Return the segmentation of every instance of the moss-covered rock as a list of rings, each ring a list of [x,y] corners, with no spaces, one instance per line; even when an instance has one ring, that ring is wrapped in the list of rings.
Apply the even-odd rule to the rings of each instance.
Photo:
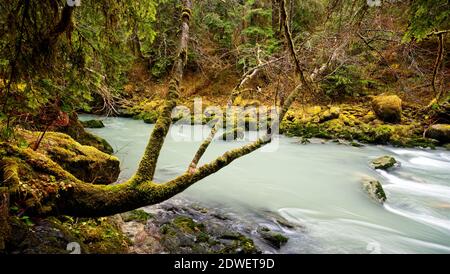
[[[92,146],[105,153],[112,154],[114,151],[111,145],[105,140],[91,133],[86,131],[81,123],[78,119],[77,115],[75,113],[70,119],[69,125],[63,127],[59,127],[56,131],[61,132],[67,134],[81,144],[88,146]]]
[[[336,119],[339,117],[340,113],[340,108],[338,107],[331,107],[331,108],[325,111],[319,115],[319,121],[320,123],[335,119]]]
[[[135,221],[140,222],[144,224],[153,216],[149,213],[148,213],[141,209],[136,209],[138,210],[133,210],[129,212],[123,213],[121,214],[121,218],[126,222]]]
[[[123,234],[112,218],[82,219],[75,219],[68,217],[36,219],[32,221],[14,216],[12,216],[9,222],[14,232],[8,240],[5,252],[11,254],[66,254],[79,251],[82,254],[99,254],[126,253],[128,246],[128,240]],[[80,250],[74,250],[70,249],[69,243],[79,246]]]
[[[273,231],[268,228],[263,226],[263,227],[258,228],[258,232],[265,241],[270,245],[278,249],[280,248],[288,242],[289,238],[280,233]]]
[[[372,178],[365,178],[362,182],[363,189],[365,190],[371,199],[381,204],[385,202],[387,198],[383,188],[380,182]]]
[[[398,96],[394,95],[382,95],[372,98],[372,106],[375,113],[381,120],[386,122],[397,123],[401,121],[402,113],[402,100]]]
[[[155,111],[144,111],[140,113],[133,117],[134,119],[143,120],[145,123],[152,124],[156,123],[157,119],[158,119],[159,113]]]
[[[101,120],[95,120],[95,119],[93,120],[81,121],[81,124],[86,128],[104,128],[105,126]]]
[[[425,135],[426,137],[434,139],[444,144],[446,143],[450,143],[450,124],[436,124],[431,126],[426,130]]]
[[[385,170],[394,166],[397,162],[395,158],[390,156],[381,156],[383,157],[379,157],[371,161],[371,166],[375,169],[381,169]]]
[[[38,151],[46,155],[66,170],[82,181],[89,182],[96,184],[109,184],[116,181],[120,172],[120,162],[117,157],[104,153],[94,147],[82,145],[77,142],[69,136],[65,134],[57,132],[47,132],[44,136]],[[23,130],[19,132],[25,139],[31,141],[37,139],[40,133]]]

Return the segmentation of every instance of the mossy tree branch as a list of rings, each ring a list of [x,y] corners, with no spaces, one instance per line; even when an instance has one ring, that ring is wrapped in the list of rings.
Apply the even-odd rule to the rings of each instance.
[[[180,96],[179,92],[181,83],[183,76],[183,71],[187,61],[187,56],[189,36],[189,25],[192,14],[192,4],[191,0],[183,0],[184,7],[182,13],[181,32],[177,58],[176,59],[171,74],[171,78],[164,106],[156,123],[144,153],[144,155],[140,162],[137,172],[134,178],[136,183],[152,180],[155,172],[159,155],[172,122],[171,116],[172,111],[175,107]]]
[[[225,167],[235,160],[248,154],[271,142],[274,131],[270,130],[258,140],[239,148],[228,151],[213,161],[194,170],[188,171],[173,180],[160,184],[153,182],[153,178],[158,157],[171,123],[171,112],[179,96],[179,86],[183,76],[183,69],[186,62],[187,47],[191,4],[190,0],[184,0],[185,6],[182,18],[182,28],[178,58],[175,62],[165,104],[162,113],[155,126],[136,174],[129,180],[121,184],[103,186],[90,184],[80,181],[49,158],[29,148],[24,149],[4,144],[1,148],[9,156],[13,155],[30,166],[48,174],[53,175],[57,182],[53,184],[57,191],[52,191],[48,196],[33,205],[28,211],[37,215],[58,215],[62,214],[85,217],[106,216],[135,209],[144,206],[160,203],[183,191],[195,183]],[[280,116],[272,122],[270,129],[277,127],[300,91],[299,85],[291,93],[284,105]],[[236,86],[237,91],[242,87],[241,83]]]

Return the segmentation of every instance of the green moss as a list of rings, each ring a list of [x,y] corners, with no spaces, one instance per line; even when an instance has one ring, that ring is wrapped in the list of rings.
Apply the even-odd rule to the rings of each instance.
[[[258,228],[258,232],[265,241],[271,245],[276,248],[280,248],[285,244],[286,244],[289,239],[289,238],[285,236],[280,233],[272,231],[268,228],[263,226],[263,227]]]
[[[372,106],[377,116],[382,120],[386,122],[390,122],[397,123],[401,121],[402,113],[402,101],[398,96],[394,95],[388,95],[390,96],[383,95],[373,97]]]
[[[92,146],[96,148],[105,153],[112,154],[114,151],[110,144],[105,140],[91,133],[86,131],[80,122],[77,117],[76,120],[72,121],[67,127],[59,129],[60,132],[67,134],[82,145]]]
[[[379,157],[371,161],[371,166],[375,169],[387,169],[393,167],[397,162],[395,158],[390,156],[381,156],[383,157]]]
[[[101,128],[105,127],[102,121],[100,120],[89,120],[85,121],[81,121],[81,124],[86,128]]]
[[[148,220],[148,219],[152,218],[152,215],[151,214],[144,211],[145,210],[138,209],[137,210],[133,210],[129,212],[125,213],[124,213],[121,215],[123,220],[126,222],[133,221],[137,221],[145,224]]]
[[[134,117],[136,119],[143,120],[145,123],[152,124],[156,123],[157,120],[159,115],[160,114],[155,111],[145,111],[140,113]]]
[[[374,179],[370,178],[365,178],[362,183],[363,183],[363,187],[371,199],[381,204],[385,202],[387,198],[383,188],[380,182]]]
[[[200,223],[197,223],[191,218],[183,216],[177,216],[172,222],[176,227],[186,232],[190,232],[191,233],[195,231],[203,231],[204,229],[204,225]]]
[[[89,250],[89,253],[100,254],[115,254],[126,253],[128,245],[130,241],[122,232],[119,226],[116,222],[114,218],[107,217],[92,219],[74,219],[69,217],[59,224],[64,227],[64,228],[78,238],[83,245]]]
[[[233,240],[232,245],[227,246],[217,252],[217,253],[222,254],[231,254],[235,253],[250,254],[259,253],[252,239],[249,238],[238,232],[232,233],[228,232],[230,233],[226,233],[221,236],[222,239]]]

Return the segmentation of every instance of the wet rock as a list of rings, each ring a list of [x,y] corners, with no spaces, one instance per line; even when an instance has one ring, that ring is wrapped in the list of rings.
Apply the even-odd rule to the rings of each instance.
[[[363,189],[365,190],[371,199],[381,204],[383,204],[386,200],[386,195],[380,182],[372,178],[364,178],[362,182]]]
[[[398,96],[394,95],[381,95],[373,98],[372,103],[372,107],[377,117],[383,121],[393,123],[397,123],[401,121],[402,109],[402,100]]]
[[[280,233],[276,232],[273,231],[266,227],[263,226],[257,229],[258,232],[265,241],[270,245],[278,249],[285,245],[289,239],[289,238]]]
[[[232,217],[214,209],[206,209],[196,204],[191,206],[185,201],[172,200],[144,209],[153,216],[146,222],[145,229],[142,228],[144,224],[128,218],[123,219],[132,221],[124,223],[123,229],[131,239],[133,243],[129,250],[134,253],[155,253],[150,250],[158,250],[159,253],[191,254],[189,253],[202,254],[216,253],[225,254],[235,254],[239,253],[250,254],[261,253],[249,236],[252,229],[238,225]],[[146,233],[150,235],[143,235]]]
[[[89,120],[85,121],[81,121],[81,124],[86,128],[103,128],[105,127],[102,121],[100,120]]]
[[[355,141],[351,141],[353,142],[350,142],[350,145],[354,147],[364,147],[364,145],[359,143]]]
[[[275,223],[283,227],[290,229],[295,229],[299,227],[302,228],[302,226],[291,222],[286,219],[278,214],[279,213],[269,211],[265,211],[263,216],[265,219],[269,219],[273,221]]]
[[[381,169],[385,170],[394,166],[397,162],[395,158],[390,156],[382,156],[371,161],[371,167],[375,169]]]
[[[425,133],[425,136],[439,141],[442,143],[450,143],[450,124],[437,124],[430,126]]]

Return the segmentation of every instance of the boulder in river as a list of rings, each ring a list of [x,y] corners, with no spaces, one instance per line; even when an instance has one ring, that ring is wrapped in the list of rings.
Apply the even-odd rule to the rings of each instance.
[[[397,123],[401,121],[402,109],[402,100],[398,96],[394,95],[381,95],[373,98],[372,103],[372,107],[377,117],[381,120],[385,122]]]
[[[375,179],[371,178],[366,178],[362,181],[363,189],[366,191],[370,198],[379,203],[382,204],[386,201],[386,195],[380,182]]]
[[[450,143],[450,124],[437,124],[430,126],[425,133],[425,136],[439,141],[442,143]]]
[[[391,156],[381,156],[383,157],[379,157],[371,161],[371,166],[375,169],[381,169],[385,170],[394,166],[397,162],[395,158]]]
[[[81,121],[82,125],[86,128],[101,128],[105,127],[102,121],[101,120],[97,120],[93,119],[94,120]]]
[[[268,228],[264,226],[263,226],[259,228],[258,229],[258,233],[261,235],[262,239],[272,246],[278,249],[285,245],[289,239],[289,238],[282,234],[278,232],[273,231]]]

